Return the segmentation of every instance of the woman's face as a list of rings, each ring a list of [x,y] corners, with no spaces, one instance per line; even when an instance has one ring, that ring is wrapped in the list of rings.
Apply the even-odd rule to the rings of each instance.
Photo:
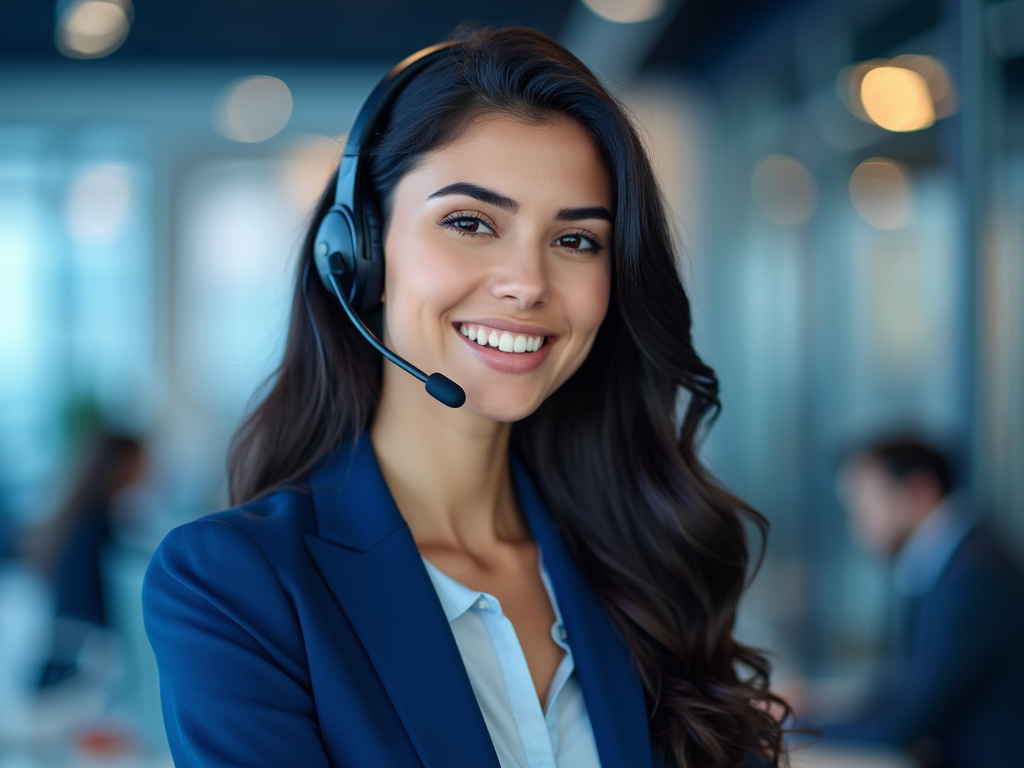
[[[429,154],[397,183],[385,237],[385,339],[397,352],[428,373],[439,371],[466,389],[467,409],[497,421],[515,421],[531,413],[581,365],[588,353],[607,310],[611,273],[612,197],[610,178],[589,135],[576,123],[563,117],[544,123],[525,122],[508,116],[486,115],[474,120],[458,140]]]

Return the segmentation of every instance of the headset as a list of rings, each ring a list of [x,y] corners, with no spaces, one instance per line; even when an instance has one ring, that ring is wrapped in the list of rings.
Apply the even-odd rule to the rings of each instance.
[[[377,203],[361,192],[364,184],[360,175],[360,162],[363,145],[371,141],[380,123],[385,119],[398,95],[417,74],[432,63],[449,54],[456,43],[445,42],[418,51],[394,66],[376,86],[363,104],[350,131],[339,165],[334,203],[319,222],[314,242],[314,261],[321,280],[327,290],[334,295],[357,330],[387,359],[423,382],[428,393],[447,406],[457,408],[465,402],[465,393],[458,385],[439,373],[427,375],[383,345],[359,317],[359,313],[371,312],[379,308],[384,284],[384,265],[382,219]]]

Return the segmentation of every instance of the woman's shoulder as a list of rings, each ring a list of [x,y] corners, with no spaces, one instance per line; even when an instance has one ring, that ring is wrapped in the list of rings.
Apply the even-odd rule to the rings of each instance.
[[[247,652],[268,653],[279,663],[301,675],[303,653],[297,606],[306,592],[311,572],[304,539],[309,526],[308,495],[295,492],[282,492],[230,509],[201,517],[170,530],[155,550],[142,583],[142,603],[146,629],[164,674],[183,674],[183,662],[178,661],[183,648],[221,644],[244,659]]]
[[[149,569],[157,567],[170,572],[194,572],[198,565],[204,573],[220,570],[235,572],[248,571],[260,563],[274,571],[303,556],[305,535],[315,531],[315,521],[310,493],[297,488],[278,491],[241,505],[202,516],[174,528],[166,534],[153,555]]]

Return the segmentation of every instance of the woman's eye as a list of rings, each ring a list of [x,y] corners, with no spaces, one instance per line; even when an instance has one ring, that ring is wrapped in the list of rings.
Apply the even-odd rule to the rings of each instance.
[[[594,238],[580,233],[571,233],[557,237],[556,244],[560,246],[571,250],[584,251],[599,251],[603,245]]]
[[[454,214],[442,220],[442,225],[455,231],[460,234],[471,235],[486,235],[495,234],[493,227],[477,216],[465,214]]]

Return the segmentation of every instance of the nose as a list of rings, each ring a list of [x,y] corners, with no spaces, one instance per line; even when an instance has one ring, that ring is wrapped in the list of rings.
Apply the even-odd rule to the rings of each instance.
[[[525,310],[548,302],[550,287],[547,264],[543,248],[538,246],[522,246],[507,254],[492,275],[490,282],[491,293],[497,298],[511,302],[519,309]]]

